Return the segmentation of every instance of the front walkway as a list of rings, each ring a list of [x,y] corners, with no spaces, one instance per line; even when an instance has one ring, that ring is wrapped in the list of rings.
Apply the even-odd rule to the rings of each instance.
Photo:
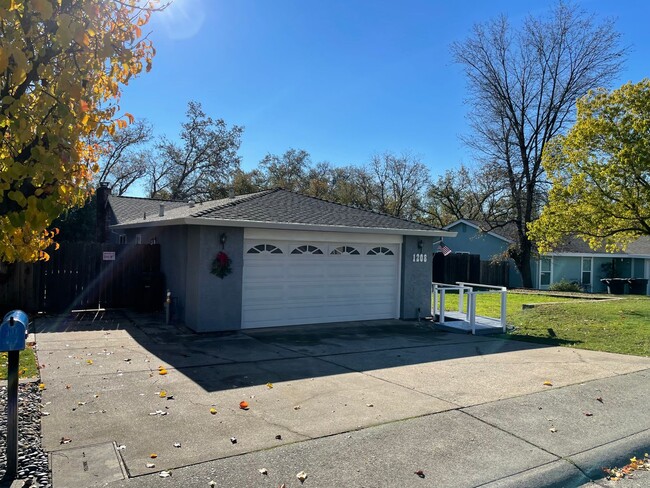
[[[51,455],[54,487],[94,487],[136,476],[123,486],[207,486],[209,476],[222,481],[216,486],[299,485],[294,473],[308,470],[310,486],[335,486],[337,473],[350,475],[347,486],[406,486],[420,481],[413,468],[431,473],[422,486],[443,486],[450,473],[464,473],[452,486],[473,486],[554,462],[597,445],[620,441],[650,428],[648,417],[633,420],[631,409],[650,403],[649,359],[439,332],[426,323],[387,321],[267,329],[242,333],[197,335],[162,324],[157,317],[114,314],[101,320],[74,321],[69,318],[38,318],[36,335],[44,389],[43,445]],[[475,459],[474,464],[454,467],[454,457]],[[610,391],[610,381],[622,382],[625,392]],[[171,480],[161,480],[155,473],[174,469]],[[633,384],[646,385],[631,396]],[[348,470],[357,465],[357,482]],[[248,411],[239,408],[242,401],[249,403]],[[441,465],[449,472],[435,475]],[[593,400],[599,395],[608,400],[603,403]],[[256,470],[267,467],[268,477]]]

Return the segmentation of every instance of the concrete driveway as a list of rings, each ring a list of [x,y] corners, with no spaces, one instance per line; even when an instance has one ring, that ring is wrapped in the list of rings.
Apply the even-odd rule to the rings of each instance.
[[[492,482],[498,486],[523,485],[521,480],[572,476],[584,483],[589,466],[603,461],[602,452],[619,452],[650,443],[648,416],[634,415],[650,403],[650,359],[440,332],[425,322],[381,321],[270,329],[220,335],[196,335],[184,329],[165,325],[156,317],[112,313],[102,316],[40,318],[36,321],[38,353],[44,384],[43,445],[50,454],[54,487],[125,486],[207,486],[212,478],[221,486],[300,486],[296,473],[303,470],[310,474],[304,486],[476,486]],[[172,470],[172,477],[161,481],[160,470]],[[239,407],[241,400],[249,403],[248,411]],[[580,458],[586,467],[575,473]],[[414,474],[423,469],[425,479]]]

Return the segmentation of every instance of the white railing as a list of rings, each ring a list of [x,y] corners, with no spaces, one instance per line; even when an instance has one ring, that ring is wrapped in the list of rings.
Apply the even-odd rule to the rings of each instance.
[[[475,334],[476,326],[476,297],[480,294],[496,293],[497,292],[501,294],[500,307],[500,314],[498,318],[486,317],[500,322],[503,333],[506,333],[506,320],[507,288],[502,286],[485,285],[476,283],[458,282],[455,284],[439,283],[433,282],[432,287],[433,302],[432,315],[435,317],[437,313],[439,317],[438,323],[445,325],[446,297],[446,293],[449,291],[458,293],[458,313],[465,315],[473,334]],[[464,311],[465,294],[467,294],[467,312]],[[476,287],[485,291],[475,291]]]

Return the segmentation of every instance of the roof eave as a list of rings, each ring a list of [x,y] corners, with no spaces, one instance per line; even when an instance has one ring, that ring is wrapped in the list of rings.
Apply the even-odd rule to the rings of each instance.
[[[543,256],[556,257],[584,257],[607,258],[623,258],[646,259],[650,258],[650,254],[635,254],[613,253],[606,253],[598,252],[600,253],[582,252],[552,252],[548,253],[544,253]]]
[[[456,237],[457,232],[435,229],[428,230],[424,229],[410,229],[345,226],[274,222],[243,220],[230,220],[194,217],[185,217],[181,218],[134,221],[112,225],[112,229],[122,229],[182,225],[198,225],[228,227],[245,227],[290,230],[317,231],[322,231],[356,233],[406,235],[437,237]]]

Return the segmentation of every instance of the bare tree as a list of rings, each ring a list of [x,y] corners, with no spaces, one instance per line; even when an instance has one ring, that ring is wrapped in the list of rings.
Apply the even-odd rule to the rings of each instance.
[[[223,187],[230,178],[232,172],[239,168],[240,158],[237,153],[243,128],[239,126],[228,127],[223,119],[214,120],[205,114],[199,102],[189,102],[186,114],[187,120],[182,126],[180,136],[181,144],[164,137],[157,144],[157,161],[148,169],[149,195],[172,199],[187,199],[191,198],[199,200],[211,198],[214,187]]]
[[[415,157],[407,153],[400,156],[387,152],[381,155],[374,155],[367,166],[357,172],[357,184],[363,196],[363,206],[377,211],[404,218],[415,218],[421,205],[420,199],[423,192],[429,183],[429,176],[428,169]]]
[[[111,136],[108,132],[96,143],[100,150],[100,171],[98,175],[98,180],[108,182],[114,194],[123,195],[133,183],[145,176],[147,169],[145,162],[145,158],[142,153],[136,151],[152,139],[152,126],[145,120],[138,120],[125,128],[117,131]]]
[[[464,41],[452,44],[452,51],[457,62],[464,66],[473,111],[468,115],[474,132],[467,143],[476,150],[483,163],[501,169],[507,182],[512,213],[509,220],[517,226],[518,242],[511,254],[522,276],[524,287],[532,287],[531,262],[533,247],[527,236],[527,224],[537,218],[546,191],[541,158],[546,143],[570,124],[575,102],[592,89],[609,84],[620,69],[627,50],[620,47],[620,34],[616,32],[612,19],[597,23],[593,16],[571,4],[559,2],[546,17],[527,17],[519,30],[513,30],[504,16],[475,27],[471,36]]]
[[[459,219],[478,220],[491,223],[495,226],[501,222],[508,221],[511,214],[507,184],[498,168],[485,167],[477,169],[471,169],[461,165],[458,169],[448,170],[438,178],[437,182],[431,184],[426,194],[425,220],[434,225],[445,226]]]

